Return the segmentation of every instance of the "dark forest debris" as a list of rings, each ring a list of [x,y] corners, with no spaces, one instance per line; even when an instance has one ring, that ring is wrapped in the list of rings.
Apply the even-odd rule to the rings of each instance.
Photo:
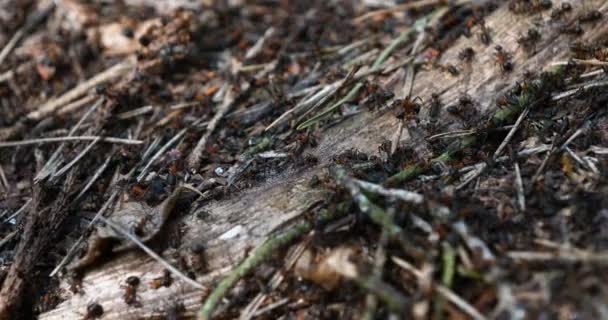
[[[599,1],[570,2],[560,1],[411,1],[378,10],[361,1],[248,3],[239,1],[199,3],[176,1],[177,11],[158,11],[162,4],[136,0],[124,3],[63,1],[13,48],[4,45],[23,28],[27,14],[43,8],[47,0],[25,1],[0,13],[0,45],[10,51],[0,69],[0,143],[17,143],[0,151],[0,272],[2,317],[9,317],[9,310],[46,319],[96,317],[99,312],[84,312],[94,300],[103,305],[103,318],[146,317],[192,317],[203,303],[202,314],[219,318],[350,318],[365,311],[366,318],[406,317],[443,319],[509,317],[517,314],[529,318],[577,317],[602,318],[606,240],[606,131],[605,94],[606,40],[601,34],[607,6]],[[78,252],[87,237],[93,249],[103,227],[115,234],[104,239],[107,253],[83,268],[82,291],[62,294],[56,280],[66,281],[58,271]],[[302,239],[298,246],[316,253],[307,274],[298,276],[284,259],[287,244]],[[121,223],[120,205],[137,203],[154,217],[142,229]],[[342,248],[348,249],[337,269],[324,269]],[[150,286],[125,285],[125,278],[134,274]],[[180,200],[161,211],[163,200],[177,194]],[[200,194],[179,192],[182,184],[195,185]],[[128,238],[156,260],[142,258]],[[100,143],[109,137],[135,145]],[[295,179],[311,174],[317,178],[300,184]],[[213,287],[220,270],[228,276]],[[174,303],[150,304],[156,298]],[[55,265],[54,280],[45,278]]]

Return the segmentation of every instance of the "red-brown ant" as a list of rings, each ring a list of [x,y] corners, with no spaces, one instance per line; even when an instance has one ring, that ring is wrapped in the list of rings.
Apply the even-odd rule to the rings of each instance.
[[[511,60],[512,57],[510,53],[509,53],[505,50],[500,45],[496,45],[495,48],[495,52],[494,54],[496,62],[500,67],[500,69],[504,72],[509,72],[513,70],[513,64]]]

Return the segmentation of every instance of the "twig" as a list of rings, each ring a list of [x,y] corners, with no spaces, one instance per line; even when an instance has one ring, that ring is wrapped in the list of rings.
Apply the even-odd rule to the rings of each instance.
[[[247,60],[254,58],[262,49],[266,40],[270,37],[275,33],[275,28],[273,27],[269,27],[265,32],[263,36],[259,38],[253,46],[248,49],[245,55],[244,59]]]
[[[428,6],[437,5],[446,2],[442,0],[417,0],[419,1],[409,2],[384,9],[377,10],[368,12],[352,20],[355,23],[360,23],[364,21],[379,15],[383,15],[399,11],[403,11]]]
[[[16,46],[20,42],[24,36],[33,31],[39,24],[43,22],[54,9],[56,4],[53,1],[51,4],[42,10],[31,13],[27,18],[25,25],[17,31],[5,46],[0,53],[0,65],[4,65],[4,61]]]
[[[30,198],[14,213],[3,221],[5,223],[7,223],[18,216],[20,214],[29,206],[32,200],[32,198]]]
[[[303,220],[282,233],[269,237],[266,241],[259,246],[244,260],[223,279],[220,282],[207,298],[198,315],[198,319],[203,320],[210,320],[219,302],[225,295],[239,280],[250,272],[263,261],[272,255],[277,249],[290,243],[298,237],[310,231],[314,226],[310,221]],[[334,212],[330,212],[326,210],[322,211],[316,220],[319,222],[324,223],[331,221],[341,216],[345,212],[344,208],[340,208]]]
[[[441,138],[450,138],[466,136],[471,135],[476,133],[476,130],[457,130],[453,131],[445,132],[433,135],[426,138],[428,141],[432,141]]]
[[[0,240],[0,249],[6,244],[12,240],[17,234],[19,230],[20,229],[17,229],[13,231]]]
[[[88,191],[88,190],[101,175],[105,170],[109,164],[115,152],[111,152],[107,157],[103,164],[99,167],[93,175],[75,198],[74,202],[75,201],[77,200]]]
[[[18,141],[14,141],[0,142],[0,148],[12,147],[30,145],[44,143],[53,143],[71,141],[89,141],[98,140],[102,142],[121,144],[132,145],[138,145],[143,143],[143,141],[111,137],[93,136],[66,136],[64,137],[59,137],[43,138],[26,140]]]
[[[39,171],[35,177],[34,180],[35,183],[47,177],[54,170],[58,164],[57,159],[65,146],[65,144],[63,143],[59,145],[59,146]],[[73,136],[79,128],[88,118],[102,103],[104,99],[98,99],[96,103],[91,106],[69,132],[67,136]]]
[[[569,250],[561,247],[557,252],[545,252],[523,251],[511,251],[507,253],[511,259],[523,261],[539,261],[543,262],[550,261],[554,261],[572,263],[580,262],[581,263],[586,263],[603,266],[608,265],[608,252],[592,252],[577,250]]]
[[[132,59],[127,59],[122,62],[115,65],[84,82],[60,96],[45,103],[36,110],[29,113],[26,117],[30,120],[40,120],[48,115],[53,113],[67,104],[85,94],[91,89],[98,85],[124,75],[135,67],[135,61]]]
[[[214,132],[221,120],[230,109],[233,104],[235,99],[232,91],[232,87],[229,86],[224,89],[225,93],[222,104],[219,107],[216,113],[208,125],[205,133],[200,139],[195,147],[192,151],[187,160],[188,165],[190,170],[194,171],[198,170],[200,163],[200,159],[204,148],[206,147],[207,141]]]
[[[84,242],[86,231],[80,237],[72,246],[68,251],[65,256],[55,268],[49,275],[50,278],[54,276],[73,259],[79,246]],[[115,199],[119,194],[120,190],[115,189],[110,196],[98,211],[92,220],[87,226],[87,230],[91,229],[96,222],[101,216],[113,203]]]
[[[100,141],[101,137],[97,139],[95,139],[86,147],[71,161],[59,170],[52,174],[52,178],[55,178],[60,176],[65,173],[75,164],[90,151],[92,147]]]
[[[421,204],[424,200],[424,196],[421,194],[401,189],[393,189],[385,188],[380,185],[368,182],[353,178],[352,181],[356,183],[360,187],[365,190],[378,194],[386,196],[395,198],[403,201],[415,204]]]
[[[153,111],[154,107],[152,106],[145,106],[139,108],[121,113],[115,116],[119,119],[124,120],[129,119],[134,117],[148,113],[152,111]]]
[[[606,80],[602,80],[604,81],[596,81],[596,82],[584,85],[581,87],[569,90],[566,91],[558,94],[553,95],[552,98],[553,101],[557,101],[573,95],[580,91],[581,90],[585,90],[590,89],[596,87],[608,86],[608,81]]]
[[[383,275],[383,271],[386,261],[386,249],[385,247],[388,241],[388,235],[386,232],[382,232],[378,246],[375,253],[374,262],[373,272],[372,276],[380,280],[382,279]],[[378,302],[376,296],[372,294],[368,294],[366,298],[366,306],[365,311],[362,317],[363,320],[373,320],[375,317],[376,310]]]
[[[515,178],[516,176],[515,182],[517,193],[518,204],[520,208],[521,212],[523,212],[526,210],[525,199],[523,183],[519,166],[517,161],[516,159],[514,164],[515,172]]]
[[[30,68],[34,65],[34,61],[30,60],[21,64],[15,68],[7,71],[1,74],[0,75],[0,83],[1,83],[12,80],[14,78],[15,74],[18,74],[24,72],[29,68]]]
[[[572,141],[589,129],[591,122],[587,121],[570,136],[566,140],[559,148],[553,145],[549,153],[545,157],[541,163],[541,164],[533,176],[531,181],[534,183],[539,179],[550,159],[554,155],[558,152],[564,151]]]
[[[314,124],[331,113],[345,103],[355,97],[363,86],[363,82],[358,82],[344,97],[323,111],[319,114],[304,122],[297,127],[298,130],[302,130]],[[396,48],[406,41],[409,36],[414,32],[414,28],[408,28],[404,31],[386,47],[374,62],[371,68],[374,69],[382,65],[390,56]]]
[[[207,288],[194,280],[190,278],[176,268],[152,250],[142,242],[139,238],[125,230],[120,226],[116,224],[110,220],[100,216],[99,219],[100,220],[122,235],[124,237],[134,243],[147,254],[162,265],[174,275],[185,282],[189,284],[194,288],[202,290],[207,291]]]
[[[175,135],[155,153],[150,159],[144,167],[139,174],[136,179],[139,183],[145,176],[150,166],[159,158],[175,143],[184,136],[187,131],[187,128],[184,128]]]
[[[519,128],[525,118],[528,114],[530,110],[530,109],[529,105],[519,116],[517,120],[505,138],[496,150],[493,156],[493,159],[495,159],[499,156],[500,156],[503,150],[513,137],[516,132]]]
[[[262,315],[265,313],[277,308],[289,302],[289,298],[285,298],[278,300],[278,301],[268,305],[263,308],[260,309],[252,315],[256,317]]]
[[[0,182],[7,193],[9,190],[9,184],[4,171],[1,165],[0,166]]]
[[[524,119],[530,111],[529,105],[519,116],[516,122],[508,133],[505,138],[496,150],[492,158],[493,163],[498,158],[506,146],[510,141],[513,137],[516,132],[519,128]],[[470,175],[466,180],[456,187],[457,190],[461,189],[469,183],[477,178],[488,168],[488,164],[486,163],[474,174]]]
[[[439,294],[466,313],[472,318],[476,320],[486,320],[487,318],[480,313],[476,308],[448,288],[442,285],[435,284],[432,288]],[[395,264],[404,269],[410,272],[415,275],[418,279],[422,279],[423,273],[417,269],[409,263],[404,260],[394,256],[392,256],[391,259]]]
[[[92,102],[96,99],[98,99],[99,98],[95,95],[91,94],[77,100],[66,105],[57,111],[58,116],[59,115],[63,115],[74,112],[83,106],[88,104]],[[97,101],[101,101],[104,99],[100,99]]]

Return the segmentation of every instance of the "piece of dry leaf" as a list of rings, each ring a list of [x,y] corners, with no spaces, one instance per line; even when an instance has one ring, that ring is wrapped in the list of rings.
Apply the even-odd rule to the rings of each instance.
[[[107,219],[138,237],[145,243],[153,239],[160,231],[169,218],[178,199],[182,192],[189,189],[181,185],[173,191],[164,201],[154,208],[142,202],[131,201],[123,204]],[[71,269],[75,271],[80,271],[89,267],[99,260],[102,256],[112,253],[116,253],[135,248],[135,244],[127,240],[119,233],[109,226],[99,224],[95,229],[89,240],[89,245],[86,253]]]
[[[354,249],[346,247],[339,247],[319,256],[315,259],[311,250],[306,250],[300,257],[296,263],[295,268],[296,275],[302,278],[313,282],[327,290],[331,290],[337,287],[340,283],[343,277],[350,278],[356,278],[359,274],[356,266],[350,259],[354,254]]]

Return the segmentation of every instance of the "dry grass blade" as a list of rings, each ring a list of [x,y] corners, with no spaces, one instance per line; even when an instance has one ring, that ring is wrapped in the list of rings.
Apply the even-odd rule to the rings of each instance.
[[[14,147],[31,145],[49,143],[71,142],[76,141],[93,141],[97,140],[102,142],[118,144],[135,145],[139,145],[144,142],[140,140],[127,139],[110,137],[94,136],[67,136],[65,137],[61,137],[43,138],[26,140],[18,141],[14,141],[0,142],[0,148]]]
[[[235,98],[230,85],[224,89],[225,93],[222,103],[219,107],[216,113],[208,125],[205,133],[199,140],[195,147],[192,151],[187,160],[188,165],[191,171],[197,171],[200,164],[200,158],[210,136],[211,136],[222,119],[227,113],[233,105]]]
[[[96,75],[90,79],[78,85],[64,94],[43,104],[36,110],[29,113],[26,117],[31,120],[40,120],[53,113],[74,100],[86,94],[90,90],[99,85],[125,75],[129,72],[132,71],[135,66],[133,59],[129,58]]]
[[[131,241],[135,244],[147,254],[162,265],[174,275],[183,281],[195,288],[200,290],[207,291],[208,289],[204,286],[192,279],[187,276],[172,265],[148,247],[135,236],[116,224],[105,218],[100,215],[99,220],[110,226],[125,237],[127,239]]]

